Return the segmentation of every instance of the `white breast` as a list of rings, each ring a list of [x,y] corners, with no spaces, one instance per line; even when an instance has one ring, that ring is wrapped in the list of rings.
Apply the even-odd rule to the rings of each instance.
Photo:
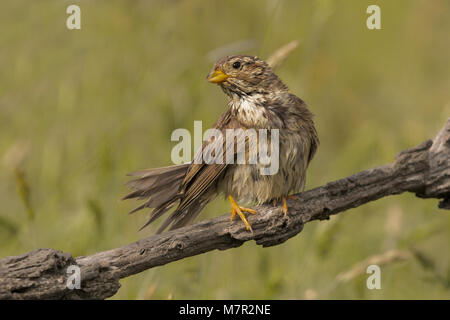
[[[252,95],[250,96],[243,96],[238,100],[233,102],[233,110],[237,112],[238,120],[247,125],[260,127],[263,126],[267,123],[267,119],[264,115],[265,109],[263,106],[264,100],[261,95]]]

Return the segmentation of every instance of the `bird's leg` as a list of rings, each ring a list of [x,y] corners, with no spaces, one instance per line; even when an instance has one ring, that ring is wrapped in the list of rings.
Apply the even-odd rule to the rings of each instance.
[[[286,196],[281,196],[282,206],[283,204],[283,210],[284,216],[286,216],[288,211],[287,203],[287,199],[299,201],[299,197],[294,195],[288,195]],[[276,202],[276,199],[273,199],[275,205]]]
[[[281,198],[283,207],[283,212],[285,217],[286,217],[288,210],[286,199],[288,198],[286,196],[282,196]]]
[[[272,203],[273,207],[276,207],[277,206],[277,202],[280,201],[276,198],[274,198],[273,200],[272,198]]]
[[[231,220],[232,222],[234,218],[237,213],[241,219],[244,223],[246,227],[246,229],[252,232],[253,232],[251,226],[243,213],[243,212],[247,212],[252,214],[256,214],[257,212],[255,210],[239,206],[230,194],[228,197],[230,202],[231,212]]]
[[[286,216],[288,211],[287,202],[286,204],[286,199],[290,198],[292,196],[282,196],[279,198],[274,198],[271,200],[274,207],[276,207],[280,201],[281,199],[281,204],[282,202],[284,216]]]

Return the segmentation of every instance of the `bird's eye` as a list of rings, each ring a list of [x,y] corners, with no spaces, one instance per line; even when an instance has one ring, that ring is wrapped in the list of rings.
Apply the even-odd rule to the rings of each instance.
[[[235,70],[236,69],[240,68],[241,64],[238,60],[237,62],[234,62],[232,66]]]

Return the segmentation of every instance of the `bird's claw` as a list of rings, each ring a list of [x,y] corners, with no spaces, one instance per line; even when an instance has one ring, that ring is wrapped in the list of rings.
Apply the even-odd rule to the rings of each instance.
[[[245,216],[243,212],[247,212],[252,214],[256,214],[257,212],[258,211],[248,208],[239,206],[236,202],[232,197],[233,196],[229,195],[229,198],[231,210],[231,215],[230,220],[233,221],[237,213],[245,225],[247,230],[251,231],[253,234],[253,231],[250,224]]]

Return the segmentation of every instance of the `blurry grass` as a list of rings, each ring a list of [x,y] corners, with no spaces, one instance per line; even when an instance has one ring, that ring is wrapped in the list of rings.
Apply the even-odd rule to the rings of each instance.
[[[17,192],[18,181],[7,165],[0,168],[0,257],[19,254],[40,247],[49,247],[83,255],[120,246],[153,233],[155,227],[136,232],[146,218],[144,214],[129,216],[125,214],[137,203],[117,201],[125,192],[126,173],[133,170],[170,164],[170,133],[179,126],[192,130],[194,120],[203,120],[203,128],[210,126],[225,109],[226,98],[221,91],[204,80],[212,65],[208,55],[215,49],[238,50],[243,47],[250,53],[266,58],[276,49],[296,38],[301,44],[276,71],[292,91],[308,103],[315,114],[321,145],[309,171],[307,188],[311,188],[373,166],[392,161],[398,151],[414,146],[435,135],[450,114],[450,44],[448,40],[450,25],[448,1],[377,1],[382,11],[382,31],[369,31],[365,26],[367,1],[149,1],[75,1],[82,9],[82,30],[69,32],[65,27],[65,2],[54,0],[43,1],[7,0],[0,4],[0,36],[0,157],[19,141],[29,141],[30,151],[20,168],[24,171],[34,215],[32,223],[23,198]],[[327,290],[339,274],[371,256],[394,249],[407,250],[413,246],[433,262],[434,271],[445,278],[450,269],[450,216],[437,208],[437,201],[417,199],[408,194],[380,200],[320,222],[309,223],[300,235],[280,246],[264,249],[250,243],[229,251],[208,253],[147,271],[122,281],[122,288],[114,298],[163,299],[169,298],[345,298],[450,298],[450,292],[419,259],[413,259],[382,268],[382,290],[366,290],[365,274]],[[228,211],[225,201],[217,200],[209,205],[200,219]]]

